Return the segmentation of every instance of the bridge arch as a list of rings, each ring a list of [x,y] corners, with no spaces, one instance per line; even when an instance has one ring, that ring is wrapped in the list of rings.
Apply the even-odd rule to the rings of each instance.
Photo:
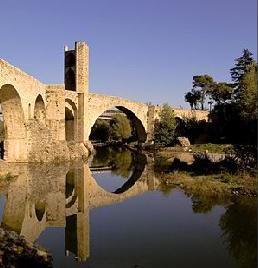
[[[124,113],[131,123],[131,125],[133,129],[133,131],[136,135],[137,141],[141,143],[143,143],[146,141],[147,137],[147,133],[142,121],[138,118],[136,114],[129,108],[125,106],[120,105],[116,105],[114,106],[110,105],[110,106],[100,109],[97,111],[92,111],[92,113],[90,113],[90,134],[92,130],[92,129],[98,118],[100,118],[106,111],[114,109],[114,108]]]
[[[46,110],[44,101],[41,95],[39,94],[36,99],[35,101],[34,112],[34,119],[41,123],[45,123],[46,115]]]
[[[9,84],[4,84],[0,89],[0,102],[2,110],[3,116],[5,133],[3,151],[2,155],[4,160],[13,161],[26,161],[27,156],[27,152],[26,147],[27,146],[26,141],[27,133],[24,112],[20,95],[13,85]]]
[[[89,93],[88,106],[89,113],[88,126],[86,130],[86,137],[89,137],[93,126],[96,121],[98,117],[108,110],[115,107],[119,110],[126,114],[134,126],[138,136],[138,141],[143,143],[147,140],[148,126],[148,105],[146,104],[136,102],[121,98],[122,97],[107,96],[99,94],[93,93]]]
[[[76,104],[70,99],[66,98],[65,101],[65,137],[66,141],[76,141],[78,138],[78,110]]]

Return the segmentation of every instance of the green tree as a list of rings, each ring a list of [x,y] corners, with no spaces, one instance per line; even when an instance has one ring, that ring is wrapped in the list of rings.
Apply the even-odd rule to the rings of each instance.
[[[241,118],[245,120],[254,120],[256,119],[256,115],[257,87],[257,63],[254,62],[244,74],[239,82],[238,90],[238,94],[236,98],[237,105],[239,106],[240,114]]]
[[[167,146],[173,144],[175,140],[175,136],[176,122],[175,115],[173,110],[168,104],[164,104],[160,113],[160,120],[155,123],[154,133],[154,137],[155,143],[160,144]]]
[[[196,109],[198,108],[198,104],[201,100],[201,92],[198,90],[192,89],[192,90],[186,93],[185,96],[185,101],[189,103],[191,108],[192,109]]]
[[[209,96],[215,103],[210,114],[210,118],[212,123],[210,129],[213,130],[213,136],[216,137],[215,140],[231,143],[242,144],[255,144],[257,130],[256,127],[256,111],[257,89],[257,64],[252,57],[252,54],[249,50],[245,49],[242,56],[234,61],[236,61],[235,67],[231,68],[232,84],[226,83],[210,83],[210,84],[206,91]],[[244,135],[238,130],[241,129],[245,131]]]
[[[224,82],[219,82],[221,83],[213,83],[209,88],[207,91],[211,99],[215,101],[215,103],[219,104],[224,103],[227,101],[229,101],[232,99],[233,89],[232,85],[229,84]]]
[[[97,119],[97,120],[92,129],[90,136],[90,140],[99,140],[103,142],[109,141],[111,133],[111,129],[108,121],[106,120],[101,119]]]
[[[110,124],[111,128],[112,136],[115,140],[120,140],[120,141],[128,139],[131,135],[132,134],[132,130],[129,119],[125,116],[121,114],[115,114]]]
[[[199,97],[200,95],[199,101],[201,105],[201,109],[204,110],[204,105],[207,94],[210,88],[214,83],[213,78],[210,76],[206,74],[204,75],[193,76],[193,87],[198,93],[199,91]]]
[[[254,63],[254,59],[252,57],[253,54],[247,49],[244,49],[243,51],[243,55],[235,60],[235,62],[236,62],[234,67],[230,69],[232,81],[235,82],[236,88],[237,88],[243,76],[248,70],[253,63]]]
[[[189,103],[191,108],[192,109],[193,109],[194,103],[194,98],[192,97],[194,97],[192,92],[187,92],[185,95],[185,101]]]

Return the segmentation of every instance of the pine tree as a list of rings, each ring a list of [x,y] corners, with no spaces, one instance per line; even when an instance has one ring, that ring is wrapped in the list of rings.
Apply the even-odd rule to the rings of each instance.
[[[243,51],[243,55],[235,60],[235,67],[234,67],[230,69],[232,81],[234,82],[236,94],[239,90],[239,84],[242,79],[242,78],[244,75],[254,63],[254,59],[252,57],[253,54],[247,49],[244,49]]]
[[[210,87],[210,86],[214,84],[213,78],[210,76],[206,74],[204,75],[193,76],[193,87],[195,90],[195,92],[199,92],[194,94],[200,97],[199,98],[198,102],[199,101],[201,105],[201,109],[204,110],[204,105],[207,93]]]

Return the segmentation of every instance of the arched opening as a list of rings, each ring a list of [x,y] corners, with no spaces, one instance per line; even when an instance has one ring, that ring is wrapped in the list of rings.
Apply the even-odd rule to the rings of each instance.
[[[45,105],[43,99],[41,95],[37,95],[39,96],[36,98],[34,110],[34,119],[38,121],[37,122],[43,123],[44,125],[46,117],[46,112]]]
[[[128,143],[134,142],[143,143],[147,140],[147,135],[144,127],[141,121],[132,111],[128,109],[123,106],[116,106],[103,112],[96,120],[94,124],[91,129],[90,137],[89,138],[93,143],[104,142],[112,142],[116,141]]]
[[[66,105],[65,106],[65,135],[66,141],[72,141],[77,140],[77,130],[78,128],[77,123],[78,125],[77,118],[77,108],[75,104],[71,100],[67,99],[65,101]]]
[[[74,50],[70,50],[65,52],[65,90],[75,91],[76,89],[75,73],[76,57]]]
[[[28,106],[28,119],[31,119],[31,103],[29,103]]]
[[[39,221],[41,221],[42,220],[45,213],[46,205],[45,201],[38,201],[37,203],[36,201],[35,208],[35,213],[38,220]]]
[[[12,161],[25,161],[27,156],[26,141],[26,128],[23,107],[22,109],[21,99],[18,93],[14,87],[9,84],[4,84],[0,89],[0,94],[1,116],[2,133],[1,142],[1,158],[5,160]]]

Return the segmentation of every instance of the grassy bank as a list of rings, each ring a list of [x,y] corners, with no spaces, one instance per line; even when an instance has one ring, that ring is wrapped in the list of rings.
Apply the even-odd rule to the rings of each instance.
[[[218,153],[224,153],[228,150],[233,148],[233,145],[229,144],[218,144],[208,143],[206,144],[195,144],[190,146],[190,149],[195,153],[201,152]]]
[[[243,173],[235,175],[225,173],[210,175],[195,176],[190,173],[186,172],[174,172],[159,174],[164,184],[168,187],[180,187],[188,193],[195,194],[205,194],[210,196],[223,195],[239,195],[256,196],[257,192],[256,190],[257,186],[257,182],[256,178],[247,173]]]
[[[191,145],[187,148],[181,147],[183,146],[164,147],[160,147],[156,152],[158,155],[169,156],[176,152],[184,152],[201,153],[205,152],[214,153],[218,153],[223,154],[234,147],[230,144],[216,144],[208,143],[206,144],[197,144]]]
[[[205,144],[201,145],[195,145],[194,153],[184,152],[179,153],[179,152],[168,148],[159,150],[156,154],[155,163],[155,172],[162,180],[165,187],[179,187],[189,193],[197,194],[218,195],[238,195],[257,196],[257,181],[255,168],[239,167],[237,162],[233,159],[227,158],[220,160],[220,159],[214,162],[207,157],[206,154],[193,154],[196,153],[205,152],[206,150],[218,153],[231,148],[229,146],[222,145],[224,146],[215,147],[209,144]],[[207,148],[213,148],[213,150],[208,150]]]

